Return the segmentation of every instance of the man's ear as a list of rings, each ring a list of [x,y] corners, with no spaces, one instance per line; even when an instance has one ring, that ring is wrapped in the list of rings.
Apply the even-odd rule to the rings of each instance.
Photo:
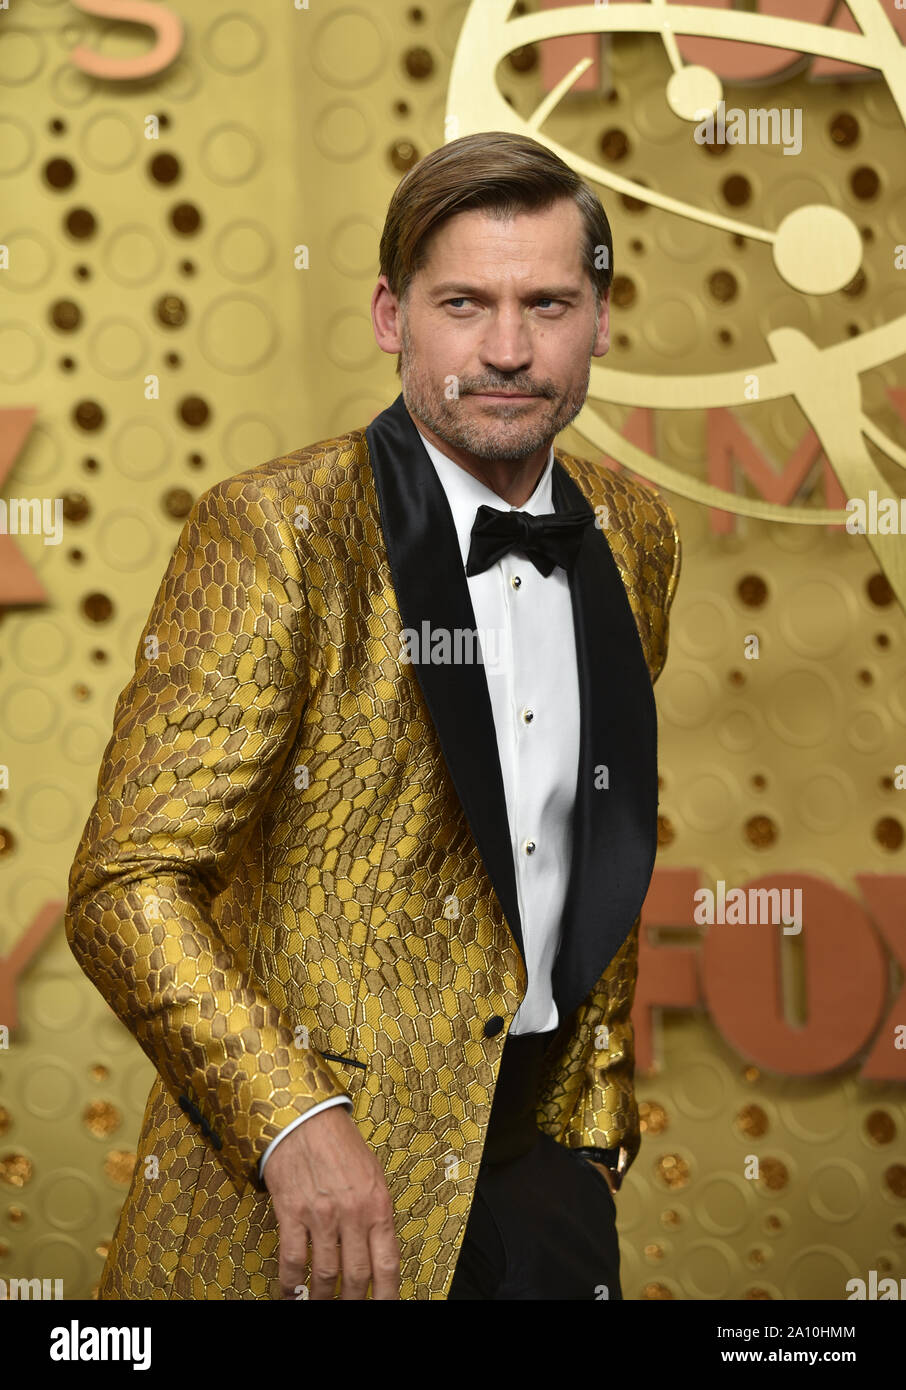
[[[402,347],[400,310],[399,302],[390,290],[386,275],[381,275],[373,293],[371,303],[371,315],[375,339],[381,350],[387,353],[399,353]]]
[[[610,348],[609,323],[609,313],[610,291],[609,289],[602,295],[598,321],[598,333],[592,351],[593,356],[604,356]]]

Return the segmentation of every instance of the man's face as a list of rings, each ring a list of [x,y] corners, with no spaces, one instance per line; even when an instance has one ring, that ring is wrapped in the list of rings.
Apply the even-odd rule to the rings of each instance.
[[[521,459],[541,449],[579,413],[587,397],[591,355],[602,356],[609,348],[607,299],[597,314],[592,284],[580,257],[585,225],[573,200],[564,198],[545,211],[517,213],[511,220],[498,221],[481,210],[464,211],[443,223],[433,237],[427,262],[414,276],[400,314],[401,389],[408,411],[445,441],[482,459]]]

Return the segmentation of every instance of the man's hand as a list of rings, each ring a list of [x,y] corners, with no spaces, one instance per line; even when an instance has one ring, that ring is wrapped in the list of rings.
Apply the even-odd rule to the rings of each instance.
[[[305,1121],[279,1142],[265,1165],[264,1180],[272,1196],[279,1227],[279,1278],[284,1299],[295,1299],[304,1280],[310,1241],[312,1249],[309,1298],[316,1300],[333,1299],[338,1274],[342,1274],[341,1299],[365,1300],[370,1279],[375,1300],[399,1299],[400,1251],[394,1228],[392,1202],[379,1161],[363,1139],[345,1106],[333,1106]]]
[[[589,1158],[585,1160],[593,1165],[598,1172],[604,1175],[610,1188],[612,1194],[616,1195],[617,1189],[614,1180],[612,1170],[605,1165]]]

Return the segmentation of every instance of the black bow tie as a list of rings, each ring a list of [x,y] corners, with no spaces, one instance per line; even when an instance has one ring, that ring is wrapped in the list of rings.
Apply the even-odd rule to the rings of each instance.
[[[561,565],[569,572],[574,564],[586,526],[595,519],[592,511],[572,511],[535,515],[522,511],[504,511],[482,504],[478,509],[471,533],[471,543],[466,568],[467,577],[483,572],[514,548],[524,553],[544,576],[548,576],[556,565]]]

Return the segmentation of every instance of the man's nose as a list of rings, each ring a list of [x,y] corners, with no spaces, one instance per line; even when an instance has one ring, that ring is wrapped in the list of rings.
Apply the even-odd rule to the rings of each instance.
[[[525,369],[532,360],[531,336],[525,320],[518,310],[504,310],[493,315],[488,325],[481,345],[480,356],[484,364],[506,374]]]

